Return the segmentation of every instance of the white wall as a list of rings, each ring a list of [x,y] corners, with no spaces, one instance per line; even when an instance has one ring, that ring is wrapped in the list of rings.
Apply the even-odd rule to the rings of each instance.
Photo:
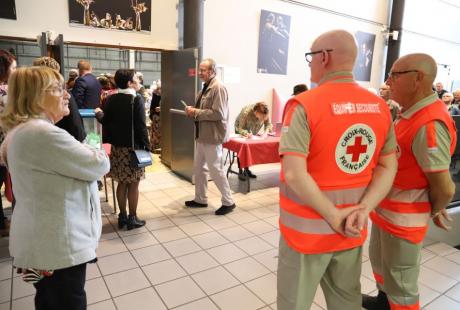
[[[178,31],[176,27],[178,15],[176,7],[178,0],[152,0],[152,8],[149,10],[151,15],[151,34],[135,33],[122,31],[98,29],[83,27],[74,27],[69,25],[68,0],[15,0],[16,4],[17,20],[0,19],[0,35],[25,38],[36,38],[42,31],[53,30],[56,34],[63,33],[65,41],[100,44],[120,45],[129,46],[164,49],[170,50],[177,49],[178,45]]]
[[[203,56],[214,58],[218,64],[240,68],[240,83],[226,85],[229,92],[230,114],[230,120],[232,124],[242,107],[248,104],[263,100],[271,107],[272,99],[272,89],[276,88],[284,98],[288,99],[294,85],[300,83],[310,84],[310,73],[303,54],[308,51],[312,42],[319,34],[332,29],[345,29],[353,33],[359,30],[376,34],[371,82],[362,86],[378,88],[381,82],[384,60],[385,45],[381,30],[381,26],[301,6],[278,0],[208,0],[205,2],[204,43]],[[287,75],[278,75],[257,73],[258,40],[259,36],[259,21],[261,9],[277,12],[291,16],[290,36]],[[375,21],[382,24],[386,23],[388,2],[380,0],[365,0],[345,1],[341,0],[327,1],[320,0],[310,1],[303,2]]]
[[[451,65],[450,77],[446,79],[439,77],[436,79],[443,82],[445,86],[450,85],[451,80],[460,80],[460,22],[460,1],[451,1],[451,3],[456,3],[456,5],[451,5],[445,1],[435,0],[406,0],[406,13],[403,23],[403,29],[401,49],[401,55],[417,52],[421,52],[429,54],[435,59],[438,64]]]

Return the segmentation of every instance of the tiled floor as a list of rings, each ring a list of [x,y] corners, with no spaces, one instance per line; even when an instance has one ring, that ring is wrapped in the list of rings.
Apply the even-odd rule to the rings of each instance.
[[[251,185],[252,192],[245,194],[246,185],[240,184],[235,175],[229,177],[237,207],[236,211],[224,217],[216,217],[213,212],[220,204],[220,197],[214,183],[209,184],[210,208],[191,210],[183,208],[183,202],[193,197],[194,189],[192,185],[168,172],[148,173],[140,187],[139,216],[147,220],[145,228],[129,231],[116,231],[117,218],[110,204],[103,203],[103,233],[98,252],[99,259],[97,264],[88,265],[86,290],[90,310],[142,310],[146,309],[209,310],[219,309],[230,310],[276,309],[276,274],[279,231],[277,227],[278,213],[277,181],[279,170],[279,165],[267,165],[253,168],[258,177]],[[426,310],[460,310],[460,251],[440,243],[426,242],[423,252],[420,281],[421,303]],[[11,280],[11,261],[7,256],[8,239],[0,239],[0,310],[8,310]],[[34,288],[16,277],[13,282],[13,310],[33,309]],[[365,245],[363,260],[362,289],[365,293],[375,293],[375,286]],[[326,309],[324,297],[319,288],[312,310]]]

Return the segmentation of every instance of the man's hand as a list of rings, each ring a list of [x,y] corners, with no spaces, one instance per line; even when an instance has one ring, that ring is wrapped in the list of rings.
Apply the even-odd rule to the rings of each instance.
[[[94,112],[97,113],[102,112],[102,108],[101,110],[98,106],[97,108],[95,108]]]
[[[345,235],[349,237],[360,237],[362,231],[366,225],[368,220],[369,211],[364,206],[360,205],[361,209],[359,209],[350,214],[346,219],[345,226]]]
[[[335,208],[332,214],[323,216],[325,219],[334,231],[344,236],[351,237],[359,237],[360,235],[361,234],[352,235],[354,236],[349,236],[347,232],[345,230],[346,226],[345,223],[348,216],[355,212],[359,212],[362,211],[362,206],[358,205],[357,206],[342,208],[341,209]]]
[[[185,106],[185,111],[187,116],[193,118],[195,117],[196,112],[197,108],[196,110],[195,108],[191,106],[187,106],[186,108]]]
[[[448,213],[446,209],[443,209],[438,212],[438,213],[434,215],[433,220],[434,224],[440,228],[445,230],[449,232],[452,227],[447,223],[452,223],[453,219],[452,218]]]

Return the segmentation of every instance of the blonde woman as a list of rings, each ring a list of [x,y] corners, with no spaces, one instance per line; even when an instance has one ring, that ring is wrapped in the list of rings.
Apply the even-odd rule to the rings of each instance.
[[[9,79],[9,99],[5,112],[0,118],[1,126],[9,130],[0,151],[3,160],[10,171],[16,203],[12,217],[9,250],[14,259],[13,263],[22,273],[25,281],[33,283],[36,289],[35,309],[67,309],[76,310],[86,309],[85,278],[86,264],[96,260],[96,249],[101,231],[101,220],[100,205],[96,181],[109,171],[109,159],[103,151],[96,150],[80,143],[64,130],[55,126],[56,122],[69,113],[68,105],[69,95],[65,89],[63,77],[56,71],[46,67],[24,67],[16,70]]]

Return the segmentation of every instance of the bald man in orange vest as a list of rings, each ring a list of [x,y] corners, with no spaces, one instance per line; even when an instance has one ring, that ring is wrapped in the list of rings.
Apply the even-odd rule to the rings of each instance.
[[[373,223],[369,251],[369,255],[379,292],[377,297],[363,296],[363,307],[369,310],[391,309],[396,310],[420,310],[418,284],[422,243],[428,227],[428,222],[431,216],[436,225],[447,230],[450,219],[445,208],[454,195],[455,189],[449,171],[450,160],[456,145],[456,131],[454,123],[445,106],[431,87],[437,72],[437,66],[435,60],[427,54],[409,54],[398,59],[393,65],[386,83],[390,86],[392,99],[398,102],[403,109],[395,122],[395,129],[398,146],[398,170],[390,193],[370,216]]]
[[[322,286],[328,310],[361,310],[360,282],[362,245],[367,235],[366,226],[368,215],[386,195],[390,189],[397,167],[395,137],[389,108],[383,99],[361,87],[354,81],[352,72],[358,48],[352,35],[342,29],[323,33],[314,41],[305,57],[311,69],[311,81],[318,83],[318,87],[300,94],[289,101],[285,111],[280,148],[282,163],[280,179],[280,228],[281,234],[279,250],[277,310],[305,310],[311,307],[318,284]]]

